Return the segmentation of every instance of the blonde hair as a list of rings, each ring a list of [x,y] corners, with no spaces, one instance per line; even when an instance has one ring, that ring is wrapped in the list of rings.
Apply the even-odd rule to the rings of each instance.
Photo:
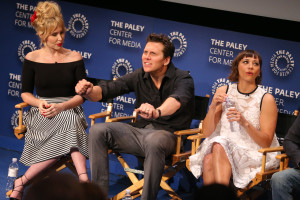
[[[36,14],[36,18],[32,22],[32,26],[33,26],[35,30],[37,35],[40,37],[41,41],[40,46],[42,46],[46,39],[56,28],[61,27],[65,32],[66,30],[63,18],[60,7],[56,2],[50,1],[46,1],[44,2],[39,2],[35,10]]]

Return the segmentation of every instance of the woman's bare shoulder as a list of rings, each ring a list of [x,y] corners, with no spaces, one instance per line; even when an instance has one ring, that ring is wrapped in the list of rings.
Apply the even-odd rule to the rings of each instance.
[[[67,49],[65,50],[66,52],[66,54],[68,58],[68,61],[71,62],[81,60],[83,59],[80,53],[78,52]]]

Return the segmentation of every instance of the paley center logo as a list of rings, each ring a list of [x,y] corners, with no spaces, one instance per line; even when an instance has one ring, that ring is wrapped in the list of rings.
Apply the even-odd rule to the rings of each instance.
[[[293,56],[292,55],[289,51],[285,50],[277,50],[272,56],[270,60],[270,65],[271,69],[275,75],[280,76],[287,76],[291,74],[293,70],[295,65]]]
[[[34,42],[33,42],[29,40],[26,40],[22,41],[18,48],[18,56],[21,61],[22,62],[23,62],[26,55],[28,53],[37,49],[37,48]]]
[[[89,24],[87,19],[83,14],[79,13],[74,13],[76,14],[73,14],[68,23],[68,28],[69,32],[72,36],[76,38],[80,38],[84,37],[87,33],[89,28]]]
[[[231,83],[228,79],[224,78],[220,78],[218,79],[213,83],[212,88],[212,95],[214,95],[217,89],[222,86],[227,85],[231,85]]]
[[[168,36],[172,42],[175,46],[174,58],[175,57],[179,57],[184,54],[187,48],[187,42],[185,37],[182,33],[174,31],[172,32],[168,35]],[[179,44],[179,45],[176,44],[180,43]]]
[[[11,119],[11,125],[13,128],[14,130],[17,126],[18,128],[19,122],[19,112],[17,110],[12,114]],[[24,117],[27,113],[27,111],[24,111],[23,115]]]
[[[133,72],[133,70],[132,66],[129,61],[123,58],[118,58],[120,59],[117,59],[114,63],[112,67],[112,72],[113,78],[116,78],[121,77],[126,74]]]

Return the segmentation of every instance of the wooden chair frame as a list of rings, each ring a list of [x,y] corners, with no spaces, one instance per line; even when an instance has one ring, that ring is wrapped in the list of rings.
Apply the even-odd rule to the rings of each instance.
[[[30,183],[34,182],[42,178],[44,178],[50,175],[50,174],[58,172],[66,168],[68,168],[71,172],[77,176],[77,172],[72,160],[71,156],[67,155],[63,156],[53,165],[44,171],[43,170],[42,174],[37,177],[33,180],[30,180]],[[18,125],[14,130],[14,132],[15,136],[19,139],[23,139],[24,136],[26,132],[26,128],[23,122],[24,107],[25,108],[31,105],[27,104],[29,103],[21,102],[23,103],[16,104],[15,107],[18,111],[19,116]],[[11,196],[10,195],[12,191],[11,190],[6,193],[7,196]]]
[[[187,151],[183,152],[181,150],[181,145],[182,137],[185,136],[192,135],[198,133],[202,131],[202,123],[200,123],[198,128],[192,129],[182,130],[174,132],[177,138],[176,153],[172,155],[171,161],[166,163],[165,167],[165,171],[162,177],[160,185],[162,189],[164,189],[172,199],[177,199],[181,200],[180,196],[168,185],[167,181],[175,175],[175,174],[186,166],[186,161],[189,157],[191,155],[191,151]],[[132,195],[134,199],[142,195],[143,186],[144,182],[144,178],[139,180],[136,174],[143,174],[142,170],[131,169],[120,153],[109,150],[108,154],[109,153],[114,153],[124,169],[124,170],[132,183],[133,184],[110,199],[114,200],[118,200],[123,198],[126,192],[126,189],[130,189]],[[127,120],[131,120],[131,122],[135,122],[137,119],[137,113],[134,111],[132,116],[119,117],[115,118],[111,118],[112,102],[108,107],[107,111],[100,113],[91,115],[88,117],[92,120],[91,124],[93,125],[96,119],[106,116],[110,116],[104,122],[118,122]],[[209,99],[209,95],[205,96]],[[138,159],[142,162],[144,161]]]
[[[171,162],[165,165],[165,172],[162,177],[160,185],[169,195],[173,199],[181,199],[177,193],[168,185],[167,181],[171,178],[186,165],[185,162],[191,154],[191,151],[181,152],[180,147],[182,136],[194,134],[200,132],[200,126],[199,128],[183,130],[174,132],[177,138],[176,153],[172,155]],[[109,153],[114,153],[124,169],[124,170],[132,183],[132,185],[111,198],[113,200],[118,200],[123,198],[126,192],[126,189],[131,189],[131,195],[135,198],[141,196],[144,182],[144,179],[139,180],[136,174],[144,173],[139,170],[131,169],[120,153],[109,150]],[[110,118],[105,122],[118,122],[126,120],[130,120],[135,123],[137,116],[138,115],[134,112],[132,116],[121,117],[115,118]],[[102,115],[99,113],[88,116],[92,119],[92,124],[95,124],[95,119]]]
[[[251,197],[251,198],[246,195],[245,193],[251,189],[257,186],[264,181],[269,180],[274,173],[284,170],[288,168],[289,159],[287,155],[284,153],[278,154],[275,158],[279,160],[280,164],[279,168],[275,169],[266,170],[266,162],[267,154],[271,152],[282,152],[284,151],[283,146],[277,146],[279,147],[275,147],[263,148],[258,151],[263,154],[262,155],[262,164],[261,171],[256,174],[256,175],[246,187],[241,189],[237,189],[237,195],[239,198],[246,199],[254,199],[258,196],[260,192],[256,194],[254,193]],[[187,139],[192,141],[191,145],[192,150],[191,155],[195,154],[197,149],[199,146],[202,139],[204,139],[204,136],[202,132],[200,132],[196,135],[190,136]],[[190,160],[188,159],[186,163],[186,167],[190,170]],[[297,109],[294,113],[295,116],[299,115]]]

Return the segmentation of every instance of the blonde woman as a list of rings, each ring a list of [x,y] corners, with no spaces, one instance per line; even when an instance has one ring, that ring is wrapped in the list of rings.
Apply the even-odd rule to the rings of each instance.
[[[25,143],[20,162],[27,166],[30,166],[23,176],[17,178],[14,184],[14,188],[9,199],[21,199],[23,190],[27,182],[37,176],[38,174],[58,161],[60,157],[66,154],[70,154],[76,168],[80,181],[88,181],[86,162],[88,155],[88,137],[86,133],[87,124],[81,105],[85,101],[82,97],[76,94],[74,88],[77,82],[86,77],[83,59],[79,53],[63,48],[66,30],[60,8],[57,3],[49,1],[39,2],[31,19],[31,22],[41,42],[41,48],[26,55],[23,65],[22,78],[22,92],[21,96],[24,101],[32,106],[24,119],[27,130],[25,137]],[[35,89],[36,95],[34,94]]]

